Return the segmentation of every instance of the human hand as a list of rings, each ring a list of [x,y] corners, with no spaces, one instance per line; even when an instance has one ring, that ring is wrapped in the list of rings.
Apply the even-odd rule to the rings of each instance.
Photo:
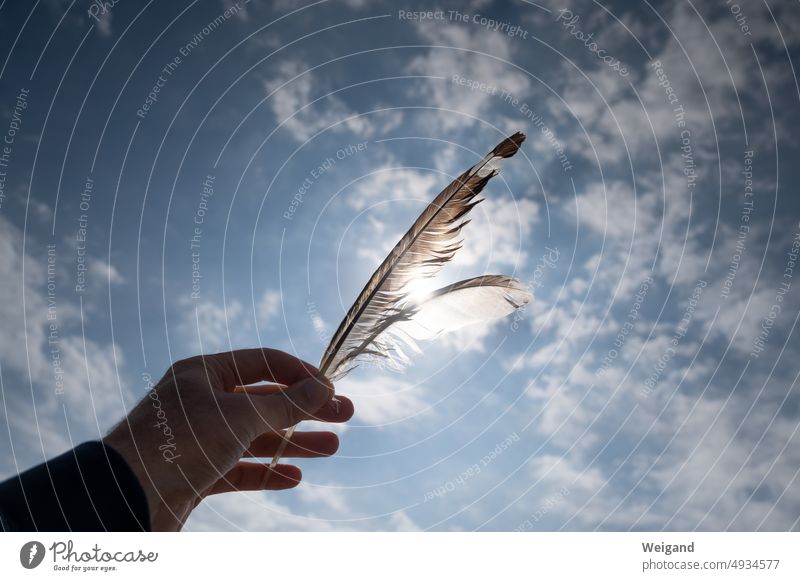
[[[193,509],[208,495],[236,491],[292,488],[299,483],[302,475],[298,467],[279,464],[271,472],[267,464],[241,461],[245,458],[269,458],[277,451],[286,428],[306,419],[343,423],[351,418],[354,411],[352,401],[342,396],[334,396],[334,388],[315,367],[286,353],[271,349],[248,349],[195,357],[176,362],[150,392],[102,441],[123,456],[136,474],[147,495],[152,531],[179,531]],[[339,446],[338,437],[333,432],[299,432],[294,434],[284,453],[283,457],[321,457],[333,455]],[[251,385],[265,380],[271,384]]]

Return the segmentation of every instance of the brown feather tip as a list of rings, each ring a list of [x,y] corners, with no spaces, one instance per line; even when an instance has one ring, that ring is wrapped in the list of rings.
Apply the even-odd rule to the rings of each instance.
[[[527,136],[521,132],[517,132],[503,141],[496,146],[492,153],[494,155],[506,158],[513,156],[518,150],[520,146]]]

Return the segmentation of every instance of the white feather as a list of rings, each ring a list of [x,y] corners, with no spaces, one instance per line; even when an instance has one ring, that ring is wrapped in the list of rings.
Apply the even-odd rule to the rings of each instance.
[[[414,314],[406,321],[397,322],[395,331],[403,333],[415,341],[432,340],[441,334],[453,331],[471,325],[487,322],[507,316],[533,300],[533,295],[527,287],[515,279],[500,275],[487,275],[459,282],[431,293],[429,297],[414,307]]]

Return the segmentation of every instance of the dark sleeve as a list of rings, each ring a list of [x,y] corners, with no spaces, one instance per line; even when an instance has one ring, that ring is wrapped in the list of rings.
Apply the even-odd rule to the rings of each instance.
[[[146,496],[136,476],[122,456],[115,450],[99,441],[85,443],[47,462],[34,467],[0,484],[0,523],[4,531],[150,531],[150,522]]]

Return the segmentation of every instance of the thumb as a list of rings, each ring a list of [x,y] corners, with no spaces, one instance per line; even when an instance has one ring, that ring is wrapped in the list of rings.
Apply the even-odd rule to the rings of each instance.
[[[305,378],[277,393],[269,395],[256,395],[248,393],[230,394],[238,399],[238,405],[246,407],[251,426],[259,433],[270,430],[275,431],[282,430],[294,425],[303,420],[309,418],[334,396],[334,386],[323,376]]]

